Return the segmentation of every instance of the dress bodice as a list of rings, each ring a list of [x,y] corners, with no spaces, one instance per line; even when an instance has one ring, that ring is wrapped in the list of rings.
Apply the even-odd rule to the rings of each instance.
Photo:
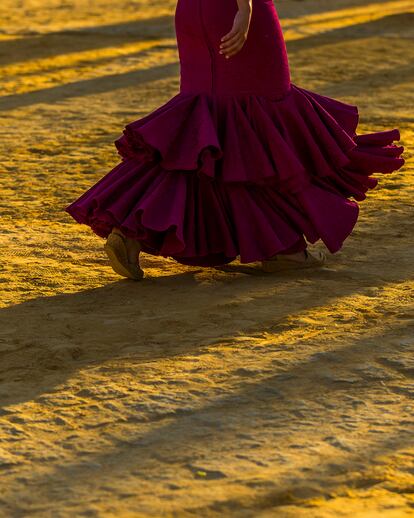
[[[286,50],[277,13],[272,0],[253,0],[253,11],[250,29],[246,43],[239,53],[228,59],[219,53],[220,39],[231,30],[238,7],[236,0],[179,0],[176,9],[176,30],[181,68],[181,93],[196,93],[205,92],[215,94],[251,94],[262,95],[277,99],[284,97],[289,90],[290,84],[289,68]]]

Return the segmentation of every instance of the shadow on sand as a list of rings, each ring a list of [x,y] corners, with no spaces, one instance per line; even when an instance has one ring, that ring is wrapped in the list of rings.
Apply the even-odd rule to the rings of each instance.
[[[174,37],[174,22],[171,16],[160,17],[111,25],[94,26],[75,30],[69,30],[25,37],[20,39],[0,41],[0,64],[4,65],[23,62],[43,58],[49,58],[65,54],[110,47],[131,42]]]
[[[383,380],[388,378],[388,391],[393,391],[392,378],[385,369],[364,375],[358,368],[366,364],[367,354],[371,365],[381,357],[390,357],[400,351],[394,339],[408,330],[403,323],[385,332],[348,340],[339,347],[315,355],[306,360],[281,367],[275,364],[274,374],[257,380],[253,373],[243,380],[238,389],[192,410],[176,411],[156,419],[156,426],[150,429],[139,425],[151,423],[151,416],[131,421],[136,431],[131,428],[128,440],[115,440],[112,435],[112,447],[101,453],[92,453],[66,465],[57,465],[45,475],[36,472],[29,478],[33,495],[45,488],[59,496],[59,488],[66,488],[60,495],[61,500],[78,491],[92,479],[95,487],[108,483],[108,476],[112,481],[123,480],[133,472],[135,477],[145,477],[153,468],[153,463],[157,461],[157,472],[163,471],[162,466],[175,464],[191,473],[196,469],[191,463],[208,434],[210,444],[219,444],[223,451],[239,443],[241,452],[254,459],[254,453],[249,447],[251,435],[255,429],[257,419],[267,424],[266,436],[274,436],[275,442],[290,429],[289,439],[296,449],[308,451],[310,444],[301,442],[301,437],[308,436],[310,426],[316,435],[315,422],[322,426],[331,420],[340,405],[346,410],[344,395],[360,405],[369,392],[381,393]],[[257,508],[264,509],[291,503],[305,494],[307,499],[321,494],[319,483],[327,494],[340,486],[348,476],[353,477],[346,482],[353,488],[374,486],[384,480],[367,476],[363,473],[374,463],[376,456],[390,455],[411,443],[409,431],[400,427],[398,434],[391,430],[383,435],[373,434],[366,436],[359,446],[351,449],[331,435],[322,440],[335,445],[332,453],[317,454],[313,465],[309,466],[299,482],[290,483],[288,475],[267,484],[265,493],[258,498],[231,499],[214,505],[214,510],[228,511],[232,509]],[[163,279],[155,292],[162,296],[164,290],[185,287],[181,296],[189,289],[194,293],[198,288],[191,276]],[[125,303],[125,291],[130,287],[123,283],[98,290],[102,305],[115,296],[120,306]],[[320,289],[318,300],[307,298],[296,306],[298,311],[313,308],[318,304],[328,303],[330,298]],[[52,300],[39,300],[32,303],[32,310],[46,313],[52,310]],[[195,341],[191,348],[182,350],[171,342],[167,355],[194,352],[203,345]],[[90,292],[65,297],[77,303],[97,303]],[[142,345],[136,344],[138,356],[149,359],[158,357],[158,351],[148,351],[143,354]],[[2,317],[7,319],[7,312],[19,311],[30,320],[30,312],[22,306],[8,309]],[[363,293],[365,287],[341,289],[342,297],[354,292]],[[325,272],[317,275],[313,280],[318,283],[331,274]],[[281,458],[288,447],[285,443],[276,450]],[[163,312],[163,297],[157,297],[154,292],[154,310],[156,298]],[[332,423],[333,428],[347,425],[347,420]],[[254,313],[255,300],[248,304],[247,310]],[[65,304],[64,297],[57,297],[58,307]],[[282,319],[288,315],[278,310],[276,318]],[[108,358],[116,354],[108,349],[103,357]],[[394,386],[397,392],[401,383],[398,379]],[[355,480],[355,470],[360,470],[360,477]],[[276,459],[268,459],[269,463],[278,464]],[[110,471],[97,468],[101,466],[110,467]],[[343,381],[334,377],[339,372]],[[287,296],[293,297],[294,293],[288,291]],[[160,318],[159,327],[165,326]],[[101,308],[94,308],[95,315]],[[312,413],[316,407],[317,417]],[[226,475],[218,471],[220,477]]]
[[[109,92],[123,88],[138,86],[148,82],[155,81],[171,77],[173,75],[178,75],[179,71],[178,62],[164,65],[155,66],[145,70],[139,70],[118,74],[109,75],[92,79],[81,80],[71,83],[21,94],[0,97],[0,111],[6,111],[11,110],[40,103],[55,103],[66,99]]]
[[[251,266],[232,264],[222,268],[207,270],[210,283],[201,282],[198,275],[202,270],[193,269],[185,273],[145,279],[140,283],[124,280],[94,289],[32,300],[0,310],[0,338],[3,372],[16,371],[12,386],[2,395],[1,407],[34,398],[62,383],[77,370],[91,364],[98,365],[112,358],[128,357],[140,362],[190,353],[199,354],[203,348],[214,343],[228,342],[244,333],[249,336],[294,326],[292,316],[325,306],[335,300],[407,280],[412,273],[411,265],[402,247],[398,271],[393,270],[392,265],[380,274],[371,275],[358,263],[341,266],[340,257],[336,261],[336,268],[268,275]],[[386,260],[377,250],[371,260]]]

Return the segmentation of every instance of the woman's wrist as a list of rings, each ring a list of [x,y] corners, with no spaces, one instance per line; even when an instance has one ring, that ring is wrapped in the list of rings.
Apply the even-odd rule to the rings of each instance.
[[[237,0],[237,2],[239,10],[249,12],[253,11],[252,10],[252,0]]]

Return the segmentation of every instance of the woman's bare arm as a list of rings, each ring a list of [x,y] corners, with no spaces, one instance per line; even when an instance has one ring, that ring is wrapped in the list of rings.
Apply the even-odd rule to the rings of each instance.
[[[252,11],[252,0],[237,0],[238,8],[231,31],[221,39],[220,49],[220,53],[225,55],[226,59],[238,53],[243,47],[248,35]]]

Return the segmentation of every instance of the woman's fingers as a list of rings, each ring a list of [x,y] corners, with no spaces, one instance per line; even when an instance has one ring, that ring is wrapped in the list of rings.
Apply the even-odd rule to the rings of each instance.
[[[219,52],[229,58],[241,50],[246,41],[250,23],[251,9],[248,10],[244,9],[239,9],[236,13],[231,31],[221,39]]]
[[[236,33],[233,37],[220,45],[220,52],[221,54],[225,54],[226,56],[230,54],[232,55],[236,50],[240,50],[243,45],[244,45],[245,39],[245,38],[242,33]]]
[[[242,32],[239,30],[237,31],[236,31],[230,36],[224,40],[224,38],[221,42],[221,45],[225,45],[228,44],[234,40],[243,36]]]
[[[238,43],[233,46],[224,53],[223,53],[227,59],[228,58],[231,57],[236,54],[243,48],[243,44],[242,43]]]
[[[238,44],[240,45],[234,47],[225,54],[225,58],[227,58],[227,59],[233,56],[239,52],[243,47],[243,45],[242,44]]]
[[[238,31],[234,26],[231,31],[223,37],[222,36],[221,42],[225,42],[232,38],[233,37],[238,34],[239,31]]]
[[[228,57],[232,56],[235,54],[240,51],[243,46],[243,41],[238,41],[228,48],[223,52],[227,58]]]
[[[243,39],[240,38],[236,38],[238,39],[233,40],[227,45],[222,47],[220,50],[221,53],[227,54],[231,48],[232,49],[235,45],[236,46],[243,44]]]
[[[241,34],[237,32],[230,38],[220,44],[220,48],[223,49],[227,48],[232,45],[235,41],[237,41],[241,38]]]
[[[221,43],[224,44],[228,43],[229,41],[240,36],[241,32],[240,30],[235,30],[230,33],[225,37],[222,39]]]

